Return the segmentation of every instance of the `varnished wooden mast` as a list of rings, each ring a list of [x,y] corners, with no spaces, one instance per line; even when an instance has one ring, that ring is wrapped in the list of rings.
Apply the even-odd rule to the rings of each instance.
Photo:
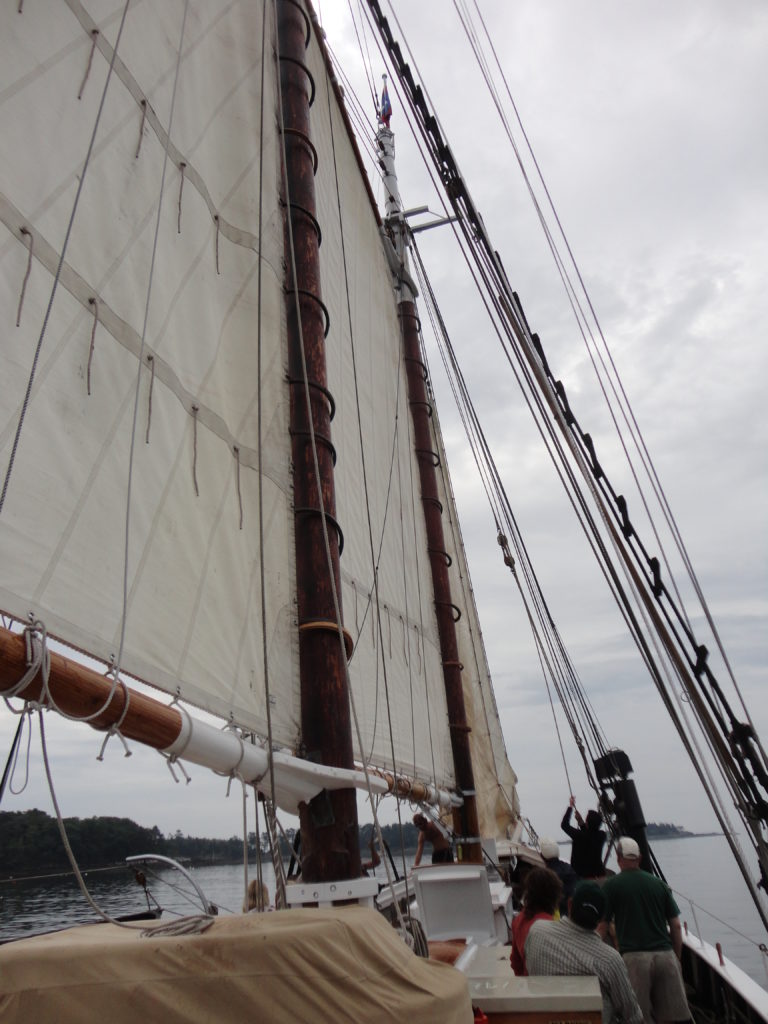
[[[401,266],[398,287],[398,312],[413,432],[413,442],[418,464],[422,506],[425,521],[448,715],[453,760],[457,786],[463,798],[463,804],[453,812],[459,860],[474,863],[482,863],[482,850],[467,721],[455,623],[460,613],[452,601],[448,567],[450,560],[446,549],[436,467],[441,463],[439,453],[434,450],[431,425],[432,410],[426,386],[427,372],[421,357],[419,321],[414,300],[417,292],[407,272],[406,251],[407,226],[404,221],[394,166],[394,137],[387,124],[381,127],[378,135],[387,197],[387,222]]]
[[[317,157],[310,140],[310,102],[315,86],[306,64],[306,50],[311,34],[308,18],[299,2],[278,0],[278,40],[287,190],[285,212],[286,309],[287,315],[295,527],[295,540],[300,666],[302,755],[310,760],[343,768],[353,768],[353,747],[344,650],[339,640],[332,582],[341,608],[340,564],[341,531],[336,525],[333,462],[325,356],[326,312],[321,300],[319,250],[320,240],[315,213],[314,161]],[[361,876],[356,796],[353,789],[320,794],[311,804],[300,808],[303,880],[310,882],[328,882]],[[326,523],[332,566],[328,566],[322,516]],[[319,493],[312,441],[314,433],[320,480]]]

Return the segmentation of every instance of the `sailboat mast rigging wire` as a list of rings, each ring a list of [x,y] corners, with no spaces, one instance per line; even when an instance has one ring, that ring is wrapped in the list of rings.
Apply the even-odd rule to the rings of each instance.
[[[532,336],[500,261],[466,187],[438,121],[429,108],[425,90],[416,80],[376,0],[368,0],[369,9],[424,143],[441,180],[449,202],[460,219],[460,227],[501,323],[495,328],[505,333],[544,418],[546,406],[553,414],[597,507],[599,516],[632,587],[661,638],[666,654],[694,707],[702,730],[708,735],[722,767],[726,783],[753,842],[763,879],[768,880],[768,847],[764,838],[768,821],[768,770],[763,749],[750,721],[740,724],[731,710],[707,661],[707,650],[692,637],[685,614],[677,610],[674,599],[662,580],[658,560],[649,557],[644,547],[638,553],[631,542],[637,531],[629,519],[624,497],[612,492],[607,502],[603,490],[604,473],[589,435],[581,432],[561,382],[553,378],[537,336]],[[759,912],[768,927],[768,921],[747,867],[742,863],[741,868]],[[612,573],[610,558],[604,548],[603,565]],[[663,696],[663,684],[657,670],[652,673]],[[675,621],[683,624],[684,640],[677,631]],[[596,525],[591,529],[599,544]],[[635,638],[644,643],[638,631]]]

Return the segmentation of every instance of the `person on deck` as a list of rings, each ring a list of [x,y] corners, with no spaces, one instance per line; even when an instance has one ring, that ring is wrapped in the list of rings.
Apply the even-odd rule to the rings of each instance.
[[[620,873],[607,881],[603,887],[606,904],[603,934],[613,920],[618,947],[623,957],[646,1024],[689,1020],[691,1016],[686,998],[680,963],[682,952],[682,931],[678,908],[670,889],[662,880],[640,869],[641,857],[638,843],[630,837],[621,837],[617,844],[617,857]]]
[[[578,876],[583,879],[603,878],[606,874],[602,859],[602,855],[606,834],[600,827],[602,820],[599,811],[590,810],[587,814],[586,823],[575,807],[575,797],[571,797],[560,826],[572,840],[571,865]],[[574,811],[579,828],[570,824],[571,815]]]
[[[539,842],[540,851],[545,863],[545,867],[556,874],[562,883],[562,892],[559,907],[561,917],[567,915],[567,903],[572,894],[575,887],[580,879],[570,864],[560,859],[558,844],[551,839],[542,837]]]
[[[531,870],[526,877],[523,893],[523,909],[513,918],[510,933],[511,950],[510,961],[515,976],[524,976],[528,974],[525,959],[525,943],[533,923],[540,920],[553,920],[562,892],[562,884],[556,874],[547,868],[537,867]]]
[[[426,840],[432,844],[432,864],[453,863],[453,856],[450,841],[437,826],[423,815],[417,812],[412,819],[419,831],[416,856],[413,863],[414,868],[420,865]]]
[[[604,942],[595,929],[603,917],[605,909],[605,900],[600,886],[595,881],[581,881],[568,902],[568,917],[557,921],[537,921],[532,925],[525,946],[526,963],[529,975],[562,976],[597,975],[603,1000],[602,1024],[614,1024],[617,1020],[627,1024],[641,1024],[643,1015],[630,983],[626,966],[617,951]]]
[[[364,875],[368,875],[369,872],[373,872],[377,866],[381,863],[381,858],[375,846],[375,839],[373,834],[368,845],[371,854],[370,858],[361,862],[361,867]]]
[[[264,882],[257,879],[252,879],[248,886],[246,903],[243,909],[244,913],[261,912],[271,910],[269,889]]]

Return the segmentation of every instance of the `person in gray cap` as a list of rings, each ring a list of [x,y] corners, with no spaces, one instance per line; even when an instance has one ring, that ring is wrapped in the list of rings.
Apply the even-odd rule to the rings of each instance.
[[[574,890],[579,878],[571,865],[561,859],[559,855],[559,846],[554,840],[542,837],[539,842],[540,851],[546,867],[557,875],[562,884],[563,890],[559,907],[561,917],[567,913],[567,903]]]
[[[642,1012],[633,992],[624,962],[618,952],[602,940],[595,929],[604,916],[605,902],[601,887],[591,880],[578,883],[568,903],[568,917],[557,921],[535,921],[532,925],[525,944],[525,960],[529,975],[560,976],[596,975],[599,981],[603,1001],[602,1024],[620,1021],[624,1024],[642,1024]]]
[[[637,842],[629,837],[621,837],[617,844],[617,856],[620,873],[606,881],[602,889],[606,902],[605,923],[613,922],[618,947],[623,957],[646,1024],[689,1020],[691,1016],[686,999],[680,964],[682,949],[682,930],[679,918],[679,910],[670,889],[663,881],[640,868],[641,854]]]

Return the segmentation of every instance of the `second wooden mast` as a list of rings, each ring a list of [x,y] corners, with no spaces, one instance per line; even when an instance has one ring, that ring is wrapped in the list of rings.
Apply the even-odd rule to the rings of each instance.
[[[407,226],[403,212],[395,170],[394,135],[389,126],[391,111],[385,78],[381,122],[377,136],[386,196],[386,228],[396,251],[399,267],[396,289],[403,355],[406,371],[408,396],[426,530],[455,774],[457,787],[463,798],[463,804],[452,812],[459,861],[482,863],[482,850],[467,720],[455,621],[456,606],[452,602],[448,567],[450,559],[446,550],[437,472],[441,460],[434,446],[431,423],[432,411],[426,386],[427,372],[422,358],[420,342],[420,324],[415,303],[417,291],[408,272],[407,251]]]

